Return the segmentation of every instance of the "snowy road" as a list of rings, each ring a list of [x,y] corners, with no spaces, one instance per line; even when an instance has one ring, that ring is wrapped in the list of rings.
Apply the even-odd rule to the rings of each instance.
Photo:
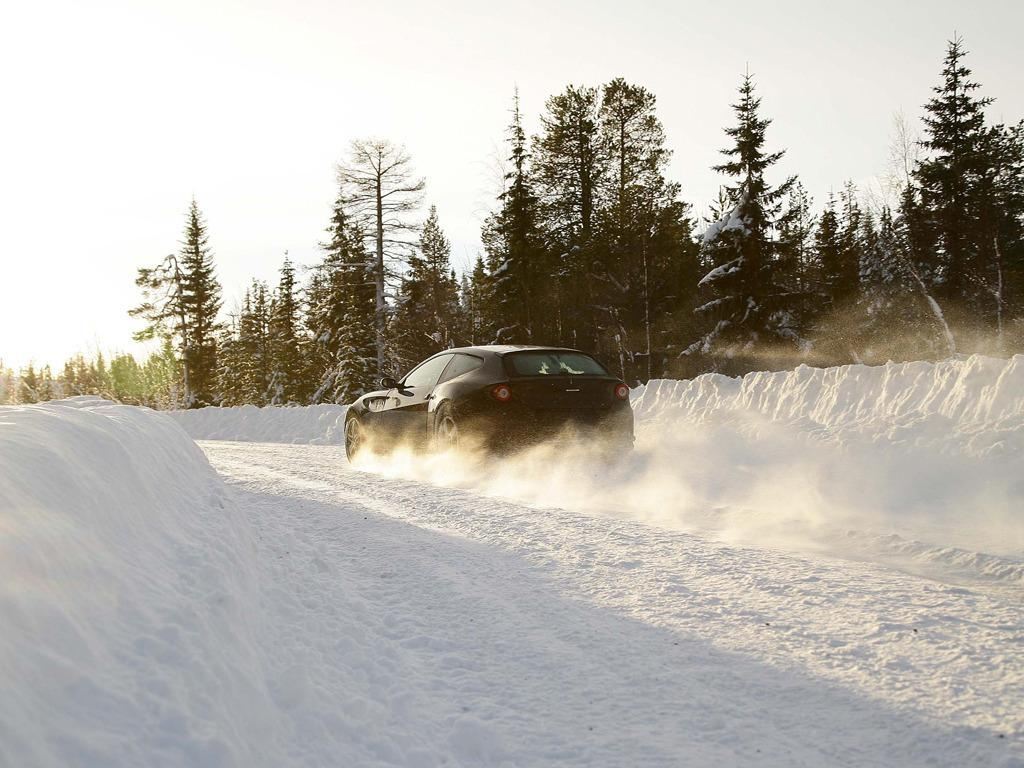
[[[1024,766],[1024,601],[1018,584],[959,584],[914,576],[885,566],[734,544],[649,524],[576,511],[537,508],[464,491],[351,470],[336,447],[204,441],[203,447],[255,531],[265,623],[261,631],[273,701],[287,714],[288,732],[278,734],[296,762],[314,765],[586,765],[613,766],[739,765],[947,765]]]

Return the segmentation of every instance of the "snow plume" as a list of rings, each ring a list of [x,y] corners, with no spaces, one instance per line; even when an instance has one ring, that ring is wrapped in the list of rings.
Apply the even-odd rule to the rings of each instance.
[[[690,381],[654,381],[634,393],[638,441],[633,454],[610,459],[584,447],[546,444],[500,460],[467,450],[457,455],[418,455],[405,451],[365,459],[357,467],[379,473],[472,490],[541,507],[555,507],[641,520],[662,526],[700,531],[739,543],[817,550],[838,556],[891,561],[911,570],[955,576],[1024,582],[1024,518],[1019,514],[1024,488],[1019,466],[1024,447],[1024,355],[1009,360],[975,357],[963,361],[857,366],[752,374],[738,379],[709,374]]]
[[[267,765],[275,737],[261,663],[253,645],[255,622],[244,606],[259,604],[249,527],[230,504],[220,480],[194,442],[172,420],[148,410],[83,397],[44,405],[0,408],[0,658],[5,695],[0,696],[0,766]]]

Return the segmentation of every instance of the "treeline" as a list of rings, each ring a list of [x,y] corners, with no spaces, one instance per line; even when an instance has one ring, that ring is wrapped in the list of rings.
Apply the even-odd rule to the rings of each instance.
[[[141,364],[132,355],[124,353],[113,355],[109,360],[101,353],[90,359],[78,354],[55,373],[49,365],[38,367],[31,363],[17,373],[0,362],[0,404],[29,404],[67,397],[83,395],[92,395],[127,404],[148,406],[159,409],[175,407],[180,401],[180,377],[181,367],[174,349],[166,342]]]
[[[899,124],[885,194],[867,194],[847,182],[838,194],[815,204],[797,177],[775,178],[773,168],[784,152],[768,142],[768,126],[750,75],[742,79],[718,170],[724,180],[716,203],[700,217],[682,199],[681,185],[667,177],[670,153],[652,92],[618,78],[600,87],[572,86],[546,100],[537,135],[527,136],[516,94],[507,133],[507,164],[500,193],[482,231],[483,250],[470,273],[457,276],[450,265],[450,246],[434,206],[420,223],[425,185],[403,150],[384,141],[356,141],[338,172],[339,190],[322,248],[325,257],[302,276],[286,258],[276,285],[255,281],[225,322],[203,215],[192,201],[181,251],[138,273],[145,300],[133,313],[147,322],[139,337],[161,338],[180,370],[168,398],[180,406],[344,402],[371,387],[381,373],[398,373],[435,351],[461,344],[530,343],[572,346],[595,354],[631,384],[658,376],[687,377],[709,370],[737,374],[755,369],[935,358],[976,351],[1003,354],[1024,350],[1024,124],[988,124],[984,112],[989,103],[965,63],[963,44],[957,39],[948,46],[939,82],[924,107],[924,133],[917,138]]]

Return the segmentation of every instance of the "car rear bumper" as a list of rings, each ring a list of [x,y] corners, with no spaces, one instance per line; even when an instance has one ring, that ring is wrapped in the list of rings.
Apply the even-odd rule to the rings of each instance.
[[[513,449],[548,441],[568,441],[598,445],[607,444],[614,447],[631,446],[634,438],[634,426],[632,410],[628,408],[581,410],[531,409],[523,407],[511,407],[504,411],[485,415],[472,420],[467,426],[471,434],[488,448],[494,450]]]

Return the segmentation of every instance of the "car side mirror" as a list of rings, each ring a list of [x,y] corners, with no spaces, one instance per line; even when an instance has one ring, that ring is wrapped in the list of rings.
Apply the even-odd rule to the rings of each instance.
[[[397,388],[398,384],[394,378],[390,377],[384,377],[380,379],[380,385],[382,389],[392,389]]]

